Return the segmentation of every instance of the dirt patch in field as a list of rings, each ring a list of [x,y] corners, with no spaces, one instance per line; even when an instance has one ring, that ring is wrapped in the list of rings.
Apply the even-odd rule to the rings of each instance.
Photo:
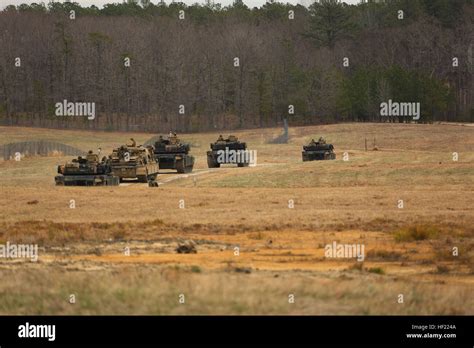
[[[233,233],[188,232],[185,240],[180,232],[169,230],[154,238],[128,239],[106,239],[83,241],[70,241],[64,245],[40,245],[39,264],[48,265],[58,265],[66,269],[91,270],[127,265],[178,266],[198,267],[207,270],[232,271],[241,269],[251,271],[295,271],[328,272],[355,271],[359,273],[376,272],[392,276],[416,276],[426,280],[441,280],[456,275],[455,281],[472,283],[474,279],[472,266],[474,255],[469,254],[470,246],[462,250],[462,256],[449,256],[453,246],[461,245],[461,238],[438,236],[416,241],[396,242],[394,233],[355,230],[337,231],[311,231],[291,230],[269,231],[252,231]],[[22,262],[3,260],[0,263],[1,268],[30,267],[39,267],[36,263],[26,261]],[[179,254],[176,250],[177,246],[187,240],[193,241],[197,254]],[[327,250],[339,245],[349,246],[349,254],[336,254],[336,248],[329,255]],[[356,246],[363,247],[357,255]]]

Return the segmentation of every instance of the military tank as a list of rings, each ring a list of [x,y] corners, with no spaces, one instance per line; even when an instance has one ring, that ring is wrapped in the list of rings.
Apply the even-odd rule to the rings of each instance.
[[[332,160],[336,159],[336,155],[334,152],[334,148],[332,144],[327,144],[324,138],[321,136],[317,142],[313,138],[308,145],[303,146],[302,157],[303,161],[326,160]]]
[[[249,165],[249,160],[248,156],[243,155],[247,152],[247,146],[245,142],[239,141],[237,137],[232,135],[225,139],[220,135],[216,142],[210,144],[211,151],[207,151],[207,162],[209,168],[219,168],[221,164],[226,164],[231,163],[236,164],[240,167],[245,167]]]
[[[175,133],[170,133],[168,137],[159,136],[159,138],[155,143],[154,152],[155,158],[159,164],[159,169],[175,169],[179,173],[188,173],[193,170],[194,162],[194,157],[189,154],[190,150],[190,145],[187,143],[182,143]]]
[[[80,156],[65,164],[58,166],[57,171],[59,175],[55,176],[55,181],[56,185],[67,186],[113,186],[119,184],[119,178],[111,173],[111,170],[109,162],[105,156],[99,161],[99,154],[95,154],[90,150],[85,157]]]
[[[150,186],[154,187],[158,186],[156,179],[158,174],[159,168],[153,154],[154,150],[153,146],[143,147],[145,146],[137,146],[135,140],[132,138],[130,143],[121,146],[113,151],[109,157],[112,174],[120,179],[120,183],[126,180],[133,180],[144,183],[148,182]]]

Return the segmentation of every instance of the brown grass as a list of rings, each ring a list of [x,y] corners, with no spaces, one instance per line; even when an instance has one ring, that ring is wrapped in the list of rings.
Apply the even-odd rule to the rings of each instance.
[[[317,274],[269,272],[223,272],[207,271],[199,274],[188,268],[174,267],[154,269],[146,269],[129,266],[111,270],[91,271],[73,271],[65,272],[55,268],[17,272],[4,270],[1,276],[9,281],[2,282],[0,306],[0,314],[62,314],[67,315],[82,314],[179,314],[302,314],[309,315],[356,314],[453,315],[472,314],[474,303],[471,289],[469,285],[415,282],[405,279],[393,279],[386,275],[343,273],[338,278],[324,273]],[[404,293],[404,304],[397,304],[397,296]],[[288,294],[295,294],[295,304],[288,303]],[[71,305],[68,301],[71,293],[75,295],[76,303]],[[185,305],[178,302],[180,293],[185,295]]]

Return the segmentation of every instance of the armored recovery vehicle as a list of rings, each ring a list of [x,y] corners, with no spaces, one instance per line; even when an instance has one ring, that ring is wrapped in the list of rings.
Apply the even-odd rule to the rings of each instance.
[[[239,141],[237,137],[232,135],[225,139],[220,135],[216,142],[210,144],[211,151],[207,151],[207,162],[209,168],[219,168],[221,164],[226,164],[231,163],[236,164],[240,167],[245,167],[249,165],[249,157],[245,154],[247,154],[247,146],[245,142]]]
[[[132,138],[130,143],[123,145],[116,149],[114,149],[110,157],[110,165],[112,173],[119,178],[122,183],[126,179],[147,183],[153,187],[158,186],[156,179],[159,169],[158,164],[155,159],[153,146],[143,147],[145,146],[137,146],[135,141]]]
[[[334,148],[332,144],[327,144],[324,138],[321,136],[317,142],[313,139],[311,141],[308,145],[303,146],[302,157],[303,161],[324,160],[332,160],[336,159],[336,155],[334,152]]]
[[[160,136],[158,140],[155,144],[154,154],[160,169],[176,169],[178,173],[188,173],[192,171],[194,164],[194,157],[189,154],[190,148],[190,144],[186,143],[182,143],[175,133],[170,133],[168,137]]]
[[[99,159],[99,155],[89,151],[85,157],[80,156],[72,161],[58,167],[57,171],[59,175],[55,176],[55,181],[56,185],[69,186],[113,186],[119,184],[119,178],[112,174],[109,162],[104,156],[101,161]]]

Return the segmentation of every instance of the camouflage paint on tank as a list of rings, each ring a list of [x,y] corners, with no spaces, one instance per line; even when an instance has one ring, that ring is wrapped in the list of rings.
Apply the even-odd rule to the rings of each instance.
[[[195,160],[193,156],[189,154],[190,150],[190,144],[186,143],[182,143],[175,133],[170,132],[169,136],[162,136],[160,135],[154,146],[154,155],[159,164],[159,169],[175,169],[179,173],[187,173],[192,172]]]

